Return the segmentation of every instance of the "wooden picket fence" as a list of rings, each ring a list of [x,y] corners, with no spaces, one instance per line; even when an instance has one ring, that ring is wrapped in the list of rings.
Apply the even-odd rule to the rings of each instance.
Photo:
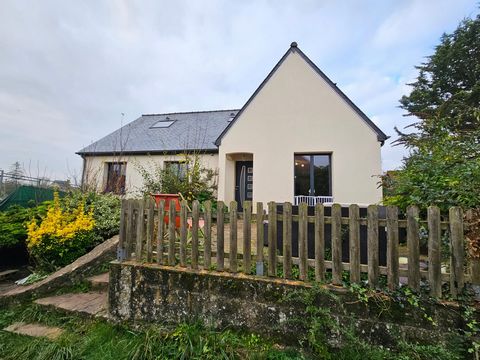
[[[340,204],[332,204],[330,216],[325,216],[324,206],[318,202],[313,216],[308,216],[308,204],[300,203],[297,215],[292,215],[292,203],[284,202],[282,213],[277,215],[276,202],[268,202],[268,212],[264,211],[262,203],[256,203],[256,213],[252,212],[252,202],[244,202],[243,213],[237,213],[237,204],[234,200],[227,209],[222,201],[218,201],[216,211],[212,211],[212,203],[206,202],[201,206],[197,201],[193,202],[191,212],[185,200],[181,204],[181,209],[178,213],[175,208],[175,201],[171,201],[168,211],[163,200],[157,206],[153,201],[133,200],[122,200],[118,257],[119,261],[130,261],[213,271],[241,272],[251,275],[277,277],[279,272],[284,279],[293,279],[292,269],[298,265],[297,279],[307,282],[309,269],[314,269],[315,281],[327,281],[326,273],[331,271],[331,282],[335,285],[342,285],[343,271],[349,271],[351,283],[360,283],[362,273],[368,274],[368,285],[374,288],[378,286],[381,276],[385,276],[388,287],[393,290],[399,286],[400,277],[407,278],[408,286],[415,290],[419,290],[422,280],[428,280],[432,297],[442,297],[442,284],[449,283],[451,295],[455,298],[462,290],[466,282],[480,283],[479,278],[480,274],[472,273],[472,269],[479,269],[478,260],[468,262],[465,254],[463,214],[461,208],[453,207],[449,210],[448,221],[442,221],[438,207],[429,207],[426,220],[420,219],[419,209],[414,206],[408,208],[405,218],[399,219],[399,209],[392,206],[386,207],[386,218],[379,219],[377,206],[369,205],[366,217],[360,217],[359,205],[349,205],[349,217],[342,217]],[[428,228],[428,269],[423,271],[420,267],[420,227]],[[399,268],[399,228],[406,228],[408,255],[408,268]],[[387,238],[387,266],[379,266],[378,229],[385,226]],[[449,234],[450,244],[450,260],[447,265],[449,272],[442,272],[441,239],[446,230]],[[367,225],[367,264],[360,264],[360,228]],[[309,260],[307,250],[307,229],[309,222],[314,224],[314,237],[315,257]],[[348,227],[349,249],[349,263],[342,262],[342,225],[345,232]],[[325,260],[325,234],[324,230],[326,223],[331,225],[331,260]],[[292,257],[292,222],[298,222],[298,257]],[[277,250],[277,221],[282,221],[283,250],[281,257]],[[242,239],[237,238],[237,219],[243,219]],[[267,230],[268,246],[264,247],[264,220],[268,222]],[[243,253],[238,253],[238,240],[243,242]],[[229,238],[225,239],[225,223],[229,228]],[[212,239],[212,226],[216,226],[216,239]],[[256,226],[256,239],[252,239],[252,226]],[[225,241],[229,241],[229,251],[225,253]],[[257,251],[252,255],[252,241]],[[203,228],[199,228],[199,220],[204,224]],[[217,240],[213,247],[212,240]],[[176,224],[179,216],[180,224]]]

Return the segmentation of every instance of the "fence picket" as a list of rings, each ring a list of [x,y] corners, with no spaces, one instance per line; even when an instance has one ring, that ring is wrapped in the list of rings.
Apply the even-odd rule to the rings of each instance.
[[[394,290],[398,287],[399,283],[399,255],[398,247],[399,249],[398,228],[398,208],[394,206],[388,206],[387,209],[387,280],[388,286],[390,290]]]
[[[379,273],[379,262],[378,239],[378,207],[375,205],[369,205],[367,209],[367,248],[368,270],[368,282],[370,287],[374,288],[378,285]]]
[[[204,269],[210,269],[211,265],[211,255],[212,221],[212,205],[211,201],[206,201],[204,204],[205,211],[204,216]]]
[[[243,205],[243,271],[246,275],[251,273],[251,225],[252,203],[249,201],[245,201]]]
[[[174,200],[171,200],[169,206],[169,221],[168,225],[169,235],[168,260],[168,265],[173,266],[175,265],[176,259],[175,261],[175,257],[176,227],[176,210],[175,208],[176,204]]]
[[[217,240],[216,263],[218,271],[224,271],[224,201],[217,201]]]
[[[276,203],[272,201],[268,203],[268,276],[276,276],[277,270],[277,224],[276,207]]]
[[[361,279],[360,262],[360,239],[359,206],[355,204],[349,205],[349,251],[350,273],[350,283],[359,283]]]
[[[147,209],[147,223],[146,232],[147,230],[146,237],[146,260],[149,264],[150,263],[152,262],[152,258],[153,252],[152,246],[154,234],[154,201],[150,198],[147,203],[148,204]]]
[[[342,242],[341,219],[341,204],[332,204],[331,214],[332,222],[331,227],[331,231],[332,237],[331,241],[332,263],[332,283],[336,285],[342,285],[342,273],[343,269],[342,264]]]
[[[315,220],[314,227],[315,235],[314,239],[315,243],[315,277],[316,281],[324,281],[325,277],[325,243],[324,228],[325,224],[324,213],[324,207],[322,203],[317,203],[315,207]]]
[[[136,249],[135,253],[136,261],[140,262],[141,260],[142,262],[142,258],[144,235],[144,226],[145,228],[144,219],[144,201],[143,199],[138,201],[137,221],[136,244]]]
[[[187,213],[188,209],[187,208],[188,204],[186,200],[181,200],[180,217],[180,233],[179,256],[179,263],[181,267],[186,267],[187,260],[186,259],[187,236]]]
[[[133,241],[134,237],[134,228],[133,224],[134,220],[134,202],[133,200],[129,200],[128,204],[128,208],[126,220],[127,220],[126,227],[126,233],[125,254],[125,258],[126,260],[130,260],[131,258]]]
[[[121,261],[125,259],[125,254],[126,232],[126,220],[128,208],[128,203],[126,199],[122,199],[121,203],[120,224],[119,235],[119,239],[117,255],[117,260]]]
[[[441,291],[441,256],[440,243],[441,239],[440,216],[440,211],[438,207],[434,206],[430,206],[427,210],[428,222],[428,271],[430,287],[430,295],[436,297],[441,297],[442,292]]]
[[[418,221],[419,215],[419,211],[418,207],[414,206],[409,206],[407,209],[407,236],[408,258],[408,286],[415,290],[419,290],[420,286],[420,271],[419,264],[420,260],[419,243],[419,226]]]
[[[292,204],[289,202],[285,202],[283,208],[283,270],[284,278],[288,279],[292,278]]]
[[[192,242],[191,265],[191,269],[198,269],[199,251],[199,208],[200,206],[198,200],[194,200],[192,206],[192,226],[191,230],[192,234]]]
[[[263,253],[264,251],[264,238],[263,215],[263,202],[257,202],[256,217],[256,226],[257,230],[256,239],[256,275],[264,276],[264,273]]]
[[[452,295],[456,297],[463,291],[464,285],[464,260],[465,256],[464,251],[464,240],[463,217],[462,209],[459,207],[453,207],[449,209],[449,215],[451,239],[451,254],[450,261],[451,259],[450,268],[451,266],[450,275],[450,286]],[[472,283],[474,284],[476,279],[472,279]]]
[[[233,273],[237,273],[237,207],[238,205],[236,201],[230,201],[230,232],[229,255],[229,271]]]
[[[164,261],[163,257],[164,247],[164,229],[165,205],[165,201],[161,199],[158,205],[158,214],[157,218],[158,223],[157,230],[157,263],[162,265]]]
[[[298,208],[299,217],[298,218],[298,245],[299,267],[299,276],[300,280],[307,280],[308,267],[307,256],[308,247],[307,249],[308,224],[307,219],[308,211],[308,207],[307,203],[301,202]]]

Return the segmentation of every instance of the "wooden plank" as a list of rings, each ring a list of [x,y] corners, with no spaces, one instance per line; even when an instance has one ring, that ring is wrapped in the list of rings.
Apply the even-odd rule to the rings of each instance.
[[[277,273],[277,225],[276,206],[275,202],[272,201],[268,203],[268,276],[275,277]]]
[[[169,234],[168,259],[168,265],[170,266],[174,266],[176,262],[175,255],[176,229],[176,211],[175,207],[176,205],[175,200],[171,200],[169,206],[169,222],[168,226]]]
[[[187,239],[188,227],[187,220],[188,204],[186,200],[181,200],[180,217],[180,247],[179,251],[180,257],[180,267],[186,267],[187,263],[187,254],[186,256],[187,248]]]
[[[368,282],[370,287],[375,289],[378,285],[379,275],[379,260],[378,237],[378,207],[375,205],[369,205],[367,209],[367,251],[368,273]]]
[[[211,233],[212,227],[212,204],[209,200],[204,203],[205,214],[204,212],[204,269],[210,269],[211,265],[211,243],[212,235],[211,237],[212,231]]]
[[[390,290],[394,290],[398,287],[399,283],[399,240],[398,236],[399,232],[398,227],[398,208],[394,206],[388,206],[386,210],[387,216],[387,280],[388,286]]]
[[[289,202],[285,202],[283,208],[283,270],[284,278],[288,279],[292,279],[292,204]]]
[[[256,241],[256,275],[263,276],[264,274],[263,251],[264,253],[264,237],[263,214],[263,202],[257,202],[256,211],[256,226],[257,230]]]
[[[355,204],[351,204],[349,207],[349,252],[350,274],[350,283],[359,283],[361,279],[360,273],[360,226],[359,219],[360,215],[359,210],[359,206]]]
[[[154,236],[154,202],[152,199],[148,199],[147,204],[147,224],[146,231],[147,229],[146,238],[146,259],[147,263],[152,263],[153,251],[152,245]]]
[[[136,249],[135,253],[136,257],[136,261],[138,262],[142,261],[143,250],[144,232],[145,224],[144,213],[144,209],[145,203],[143,199],[139,201],[138,202],[137,220],[136,245]]]
[[[223,201],[217,201],[217,240],[216,259],[217,271],[224,271],[224,205]]]
[[[126,233],[126,223],[128,207],[128,203],[126,199],[122,199],[121,202],[120,224],[119,235],[118,249],[117,256],[117,260],[121,261],[125,259],[125,255]]]
[[[315,277],[316,281],[325,281],[325,248],[324,211],[324,207],[322,203],[317,203],[315,207],[315,221],[314,225],[315,237]]]
[[[450,264],[451,272],[450,287],[452,296],[456,297],[462,293],[465,284],[464,275],[464,263],[465,259],[464,248],[464,238],[463,217],[463,213],[461,207],[453,207],[449,209],[449,216],[451,240],[451,251]]]
[[[476,285],[476,286],[480,285],[480,258],[471,258],[470,261],[470,273],[471,281],[472,285]]]
[[[307,241],[308,231],[308,224],[307,220],[308,212],[308,205],[305,203],[300,203],[298,207],[298,211],[299,215],[298,220],[298,243],[299,267],[299,279],[304,281],[307,280],[308,270],[308,265],[307,261],[308,255]]]
[[[246,275],[251,273],[251,225],[252,203],[249,201],[244,201],[243,208],[243,271]]]
[[[409,206],[407,209],[407,237],[408,259],[408,286],[414,290],[419,290],[420,286],[420,266],[419,233],[419,211],[418,207],[414,206]]]
[[[441,239],[440,216],[440,211],[438,207],[434,206],[430,206],[427,210],[428,228],[428,267],[430,290],[430,295],[434,297],[441,297],[442,293],[441,288],[442,283],[441,280],[441,250],[440,245]]]
[[[237,273],[237,250],[238,252],[237,245],[237,207],[238,205],[236,201],[230,201],[230,231],[229,254],[229,271],[233,273]]]
[[[164,248],[164,229],[165,205],[165,201],[161,199],[158,205],[158,209],[157,224],[158,224],[157,231],[157,264],[163,264],[164,262],[163,256]]]
[[[200,205],[198,200],[194,200],[192,204],[192,250],[191,269],[198,269],[199,253],[199,211]]]
[[[342,285],[342,274],[343,270],[342,263],[342,242],[341,219],[341,204],[333,204],[331,209],[332,219],[331,231],[332,237],[331,241],[332,259],[332,283],[335,285]]]
[[[134,237],[134,228],[133,224],[134,218],[134,200],[128,200],[128,206],[126,222],[126,233],[125,254],[125,258],[126,260],[130,260],[131,258],[133,241]]]

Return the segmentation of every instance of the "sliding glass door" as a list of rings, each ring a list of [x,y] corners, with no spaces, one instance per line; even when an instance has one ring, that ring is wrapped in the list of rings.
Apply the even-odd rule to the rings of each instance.
[[[296,154],[294,157],[294,174],[295,196],[303,195],[308,196],[331,196],[331,158],[330,154]]]

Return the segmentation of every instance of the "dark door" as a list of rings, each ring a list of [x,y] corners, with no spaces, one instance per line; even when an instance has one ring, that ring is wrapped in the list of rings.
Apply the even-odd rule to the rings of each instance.
[[[243,211],[243,202],[246,200],[253,200],[253,161],[236,161],[236,171],[235,194],[235,199],[238,204],[238,211]]]

